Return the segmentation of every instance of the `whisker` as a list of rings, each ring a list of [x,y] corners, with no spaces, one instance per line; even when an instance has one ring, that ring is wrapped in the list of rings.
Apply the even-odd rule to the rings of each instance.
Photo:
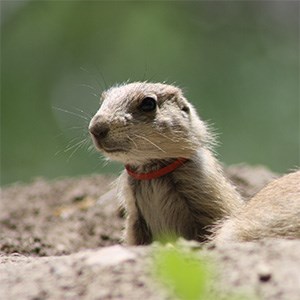
[[[102,72],[97,65],[96,69],[98,73],[99,76],[100,74],[100,76],[103,81],[105,90],[109,88],[108,87],[107,81],[106,81],[104,76]]]
[[[90,74],[92,73],[88,70],[82,67],[79,68],[82,70],[82,71],[87,73],[91,80],[93,80],[93,81],[98,88],[99,90],[103,90],[103,88],[101,84],[99,84],[99,82],[95,79],[95,75],[94,74]]]
[[[73,106],[73,108],[85,115],[87,117],[91,119],[92,117],[93,116],[89,114],[81,109],[77,108],[78,107]]]
[[[62,150],[59,150],[55,152],[54,156],[58,156],[61,152],[62,154]]]
[[[98,90],[92,86],[91,85],[83,84],[79,84],[79,86],[84,87],[86,87],[96,92],[98,92]]]
[[[86,140],[86,138],[84,138],[84,139],[79,141],[79,142],[76,143],[71,146],[70,146],[64,150],[64,152],[68,152],[69,151],[78,145],[79,145],[83,144]]]
[[[74,142],[80,138],[78,136],[73,138],[69,141],[68,140],[67,147],[66,145],[65,149],[69,147],[72,145],[73,145]],[[65,150],[63,151],[66,152]]]
[[[170,141],[174,142],[178,142],[178,140],[174,138],[171,138],[161,132],[157,131],[156,133],[157,133],[163,137],[170,140]]]
[[[96,152],[97,152],[93,144],[92,144],[88,146],[87,151],[89,152],[93,152],[91,151]]]
[[[98,102],[99,101],[100,95],[94,93],[90,93],[90,95],[95,96],[93,97],[97,98]]]
[[[88,118],[76,113],[62,109],[63,108],[53,107],[53,109],[67,113],[71,115],[73,115],[77,117],[81,118],[88,122],[90,121]]]
[[[130,135],[127,135],[127,138],[132,141],[135,146],[136,149],[138,149],[138,147],[136,143],[133,139],[128,136]]]
[[[76,146],[77,146],[77,144],[87,139],[86,137],[82,140],[74,145],[73,144],[74,141],[78,140],[78,137],[74,137],[76,138],[72,138],[68,143],[65,149],[61,150],[57,150],[59,151],[55,152],[55,156],[56,156],[63,152],[65,153],[70,150]],[[63,134],[62,132],[61,135]]]
[[[92,86],[85,84],[79,84],[80,87],[85,87],[90,89],[91,91],[90,90],[89,94],[95,97],[99,100],[101,92],[101,91],[97,89]],[[95,92],[90,92],[93,91]]]
[[[87,128],[80,126],[72,126],[74,127],[66,128],[66,130],[74,130],[77,129],[75,130],[81,129],[87,134],[88,134],[87,129]]]
[[[167,152],[165,151],[153,142],[147,138],[146,137],[135,134],[136,137],[143,139],[151,144],[159,150],[165,153]]]
[[[78,150],[83,146],[84,146],[87,141],[85,138],[82,142],[81,140],[81,143],[78,144],[77,142],[78,145],[70,155],[67,161],[69,161]]]

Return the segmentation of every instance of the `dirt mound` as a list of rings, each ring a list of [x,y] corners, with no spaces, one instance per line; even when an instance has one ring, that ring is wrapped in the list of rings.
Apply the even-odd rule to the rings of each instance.
[[[0,281],[1,299],[141,299],[170,299],[170,295],[158,288],[158,284],[151,278],[152,246],[144,247],[127,247],[121,246],[123,220],[114,192],[110,192],[114,178],[95,175],[89,177],[58,180],[51,182],[39,179],[28,185],[16,184],[2,189],[0,206]],[[221,248],[207,247],[199,251],[201,255],[212,255],[217,262],[221,278],[218,282],[224,291],[240,288],[247,291],[247,294],[264,299],[298,299],[300,292],[299,284],[300,272],[300,241],[273,240],[256,243],[232,244]],[[241,165],[227,168],[227,173],[246,199],[258,191],[276,175],[262,167],[250,167]]]

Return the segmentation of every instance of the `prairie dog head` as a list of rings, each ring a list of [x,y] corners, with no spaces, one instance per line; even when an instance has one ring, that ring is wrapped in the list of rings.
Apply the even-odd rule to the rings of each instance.
[[[165,159],[182,157],[187,158],[191,157],[199,147],[205,146],[208,142],[210,138],[205,125],[199,118],[194,108],[183,96],[181,89],[171,85],[156,83],[135,82],[110,88],[101,95],[102,103],[100,108],[90,122],[89,129],[95,145],[107,158],[127,164],[140,164],[155,159]]]

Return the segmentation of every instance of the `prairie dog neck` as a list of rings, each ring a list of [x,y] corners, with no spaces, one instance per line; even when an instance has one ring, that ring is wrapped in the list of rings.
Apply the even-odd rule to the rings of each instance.
[[[198,116],[195,109],[185,98],[179,88],[169,85],[157,83],[142,83],[138,82],[114,87],[102,94],[103,102],[100,108],[91,121],[89,127],[95,146],[109,158],[130,165],[138,172],[144,173],[158,169],[180,157],[188,160],[186,163],[167,175],[151,180],[136,180],[124,172],[120,179],[120,197],[125,204],[128,216],[126,226],[126,241],[130,244],[146,244],[161,236],[168,235],[182,236],[188,239],[204,240],[210,226],[223,217],[230,214],[240,206],[240,197],[231,184],[225,179],[222,170],[210,149],[214,139],[207,126]]]
[[[149,224],[154,227],[160,225],[161,229],[170,226],[180,226],[180,221],[189,224],[182,228],[178,229],[183,236],[189,239],[205,240],[204,236],[208,233],[207,226],[211,225],[218,220],[229,215],[239,207],[239,197],[232,186],[226,181],[219,166],[209,151],[204,149],[201,149],[183,165],[172,173],[152,181],[138,181],[129,177],[129,183],[134,193],[136,193],[137,204],[146,220],[153,219]],[[190,228],[193,228],[194,232],[190,232]],[[181,204],[175,202],[182,202]],[[168,230],[172,231],[170,227]],[[163,210],[167,207],[166,211]]]

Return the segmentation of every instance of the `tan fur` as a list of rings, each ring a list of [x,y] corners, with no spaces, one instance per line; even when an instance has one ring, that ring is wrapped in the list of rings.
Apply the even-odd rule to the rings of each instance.
[[[266,238],[282,237],[287,238],[300,238],[300,171],[298,171],[284,176],[270,183],[252,198],[248,203],[235,213],[228,219],[220,224],[215,237],[216,243],[224,243],[230,241],[248,241]]]
[[[158,169],[172,162],[175,158],[182,157],[187,158],[188,162],[173,172],[157,179],[139,181],[132,178],[125,172],[119,177],[119,197],[126,207],[127,215],[125,234],[125,239],[128,244],[134,245],[151,243],[155,239],[173,236],[182,236],[187,239],[204,240],[209,232],[208,228],[217,221],[232,213],[241,206],[240,196],[225,178],[221,168],[211,150],[213,142],[213,136],[209,131],[207,126],[198,116],[194,108],[184,97],[180,89],[170,85],[155,83],[142,83],[138,82],[114,87],[102,94],[103,103],[90,124],[90,131],[94,133],[93,137],[96,147],[109,158],[127,164],[138,172],[144,173]],[[157,110],[152,113],[142,112],[139,108],[141,101],[148,96],[154,97],[157,101]],[[102,128],[109,128],[109,132],[105,136],[100,138],[94,135]]]

